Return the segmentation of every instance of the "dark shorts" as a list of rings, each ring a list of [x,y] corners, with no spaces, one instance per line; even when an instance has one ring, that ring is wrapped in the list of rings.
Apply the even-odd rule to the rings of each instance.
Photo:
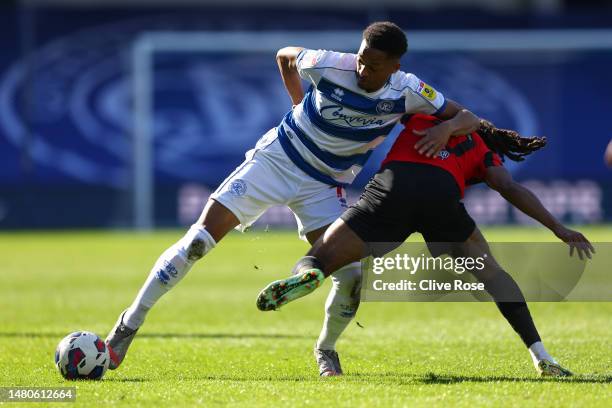
[[[351,206],[340,218],[366,243],[402,243],[414,232],[420,232],[426,241],[435,247],[437,243],[458,243],[466,241],[477,226],[466,210],[461,200],[460,191],[452,175],[448,172],[435,166],[425,164],[404,162],[391,162],[384,166],[369,182],[357,203]],[[447,252],[443,244],[434,249],[430,244],[430,250],[434,256]]]

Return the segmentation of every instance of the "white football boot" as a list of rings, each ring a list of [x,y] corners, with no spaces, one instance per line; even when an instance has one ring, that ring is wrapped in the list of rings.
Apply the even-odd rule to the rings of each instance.
[[[109,350],[110,358],[109,369],[113,370],[117,368],[122,362],[132,341],[137,333],[138,329],[132,329],[126,326],[123,322],[123,318],[126,312],[124,310],[119,317],[117,322],[105,340]]]
[[[571,371],[563,367],[559,364],[546,359],[543,359],[538,361],[536,368],[537,372],[543,377],[569,377],[573,375]]]
[[[314,354],[317,364],[319,368],[319,372],[320,376],[337,376],[344,375],[340,364],[339,357],[336,351],[332,350],[325,350],[319,349],[315,347]]]

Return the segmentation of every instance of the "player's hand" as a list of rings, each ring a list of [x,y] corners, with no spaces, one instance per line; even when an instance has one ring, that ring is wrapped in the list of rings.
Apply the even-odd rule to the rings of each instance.
[[[595,249],[586,237],[582,233],[567,228],[563,226],[558,226],[554,231],[555,235],[560,239],[565,242],[570,246],[570,256],[574,256],[573,255],[575,249],[577,253],[581,260],[583,260],[585,255],[590,259],[592,258],[592,253],[595,253]]]
[[[421,131],[417,130],[412,131],[417,135],[425,136],[415,144],[415,148],[419,153],[429,157],[435,157],[446,145],[450,137],[452,132],[445,124],[447,122],[442,122],[442,123],[427,129]]]

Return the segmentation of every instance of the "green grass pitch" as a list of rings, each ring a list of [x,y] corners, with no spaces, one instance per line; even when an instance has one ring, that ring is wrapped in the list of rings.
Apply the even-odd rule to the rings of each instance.
[[[120,311],[130,303],[158,255],[183,234],[179,230],[143,234],[120,232],[0,233],[0,250],[3,266],[0,275],[0,386],[77,386],[77,405],[90,406],[114,403],[135,406],[241,405],[246,406],[441,406],[567,406],[612,407],[612,303],[542,303],[530,305],[536,322],[550,352],[578,375],[569,380],[542,380],[537,377],[528,354],[519,339],[491,303],[364,303],[348,330],[337,346],[346,374],[340,378],[319,378],[311,350],[321,327],[324,301],[331,282],[314,294],[286,307],[282,311],[263,313],[255,308],[255,298],[260,288],[272,280],[287,275],[295,260],[307,250],[306,244],[298,240],[295,232],[265,232],[233,233],[191,271],[179,286],[157,304],[137,337],[123,365],[117,371],[109,371],[101,382],[64,382],[53,365],[53,352],[60,339],[73,330],[89,330],[105,337]],[[517,228],[484,229],[489,240],[550,240],[555,238],[541,229]],[[594,241],[612,242],[612,230],[608,227],[584,228],[584,233]]]

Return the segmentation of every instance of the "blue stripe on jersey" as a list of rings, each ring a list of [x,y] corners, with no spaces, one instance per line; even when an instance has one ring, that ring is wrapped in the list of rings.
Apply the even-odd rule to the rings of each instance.
[[[372,152],[372,150],[366,153],[346,156],[340,156],[321,149],[302,131],[294,120],[292,113],[292,110],[285,115],[283,120],[308,150],[316,157],[330,167],[340,170],[346,170],[355,165],[363,166],[370,156]]]
[[[322,131],[334,137],[366,143],[368,143],[380,136],[386,136],[394,128],[395,123],[383,127],[362,129],[364,128],[349,127],[351,128],[337,126],[330,123],[320,115],[317,111],[314,100],[314,93],[311,89],[306,95],[303,102],[304,110],[310,122]],[[345,108],[339,105],[336,107],[331,106],[324,109],[337,109],[332,115],[342,119],[340,111]]]
[[[405,113],[405,98],[403,97],[396,99],[372,99],[354,92],[350,90],[325,79],[321,78],[316,87],[327,99],[335,101],[341,105],[353,110],[372,115],[376,115],[396,113]]]
[[[296,64],[299,66],[300,63],[308,49],[304,48],[297,54],[296,59]]]
[[[339,186],[346,187],[347,183],[340,183],[336,181],[331,177],[320,172],[304,160],[292,144],[282,126],[281,124],[277,129],[278,139],[284,151],[293,163],[312,178],[325,184],[332,186]]]

